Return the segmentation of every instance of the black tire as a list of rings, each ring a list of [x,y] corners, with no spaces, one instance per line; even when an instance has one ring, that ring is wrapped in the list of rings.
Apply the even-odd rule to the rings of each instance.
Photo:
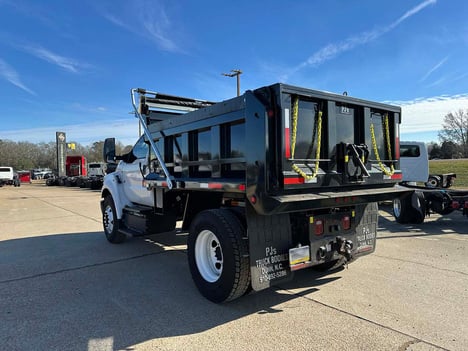
[[[431,175],[430,177],[429,175],[428,181],[424,184],[428,187],[431,187],[436,188],[441,186],[441,179],[440,177],[435,175]]]
[[[398,223],[405,224],[410,223],[415,224],[419,224],[423,223],[425,218],[426,212],[426,204],[424,194],[420,192],[416,191],[408,195],[402,196],[404,197],[394,199],[393,204],[393,213],[395,218]]]
[[[245,235],[247,232],[247,227],[246,214],[245,207],[230,207],[229,210],[233,213],[243,226]],[[253,291],[253,287],[251,286],[251,282],[250,282],[248,287],[245,292],[244,295],[248,295],[249,293]]]
[[[245,230],[247,229],[246,216],[245,212],[245,208],[241,207],[232,207],[228,209],[233,213],[240,222]]]
[[[409,223],[415,224],[419,224],[423,223],[426,215],[426,203],[424,195],[422,192],[417,191],[415,192],[414,192],[411,198],[411,209],[409,217]]]
[[[401,197],[393,199],[393,213],[395,218],[397,222],[401,224],[405,224],[409,222],[409,218],[411,210],[411,195]]]
[[[188,258],[190,271],[195,284],[202,295],[209,300],[216,303],[231,301],[241,296],[247,291],[250,284],[250,268],[247,243],[245,239],[245,229],[234,213],[228,210],[215,209],[204,211],[198,214],[191,225],[188,240]]]
[[[447,208],[446,208],[442,210],[439,212],[438,213],[442,215],[447,215],[453,212],[454,210],[455,209],[449,207]]]
[[[450,206],[452,202],[452,198],[447,192],[443,191],[441,192],[437,192],[431,193],[429,198],[431,205],[431,209],[435,212],[442,215],[447,215],[453,212],[454,208]]]
[[[121,243],[125,241],[126,235],[120,232],[119,231],[120,225],[120,221],[117,217],[117,213],[115,207],[113,199],[111,195],[107,195],[104,200],[101,207],[102,211],[102,217],[104,232],[108,241],[115,244]]]

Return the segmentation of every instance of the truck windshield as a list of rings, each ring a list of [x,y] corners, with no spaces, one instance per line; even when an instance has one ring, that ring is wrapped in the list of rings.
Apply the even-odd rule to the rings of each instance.
[[[142,136],[137,142],[134,146],[132,150],[133,155],[138,159],[146,158],[148,154],[149,147],[145,140],[144,136]]]

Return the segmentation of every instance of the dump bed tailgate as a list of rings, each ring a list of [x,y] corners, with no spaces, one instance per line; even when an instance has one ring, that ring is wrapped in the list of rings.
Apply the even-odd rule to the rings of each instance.
[[[257,159],[262,150],[252,144],[253,151],[249,149],[247,153],[252,156],[248,163],[247,186],[249,198],[259,212],[268,213],[279,211],[292,211],[307,208],[327,207],[336,205],[345,206],[344,201],[350,204],[386,200],[394,197],[399,190],[394,187],[402,178],[399,166],[399,128],[401,111],[399,107],[354,98],[346,96],[295,87],[282,84],[276,84],[252,92],[258,102],[247,103],[246,126],[247,140],[254,139],[254,134],[264,129],[266,135],[264,164]],[[251,114],[258,116],[259,102],[265,110],[265,118],[250,118]]]

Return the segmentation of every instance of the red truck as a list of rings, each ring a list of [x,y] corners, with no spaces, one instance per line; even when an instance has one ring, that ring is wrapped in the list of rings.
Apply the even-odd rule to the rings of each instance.
[[[77,156],[67,156],[66,159],[66,174],[68,177],[79,176],[86,176],[87,174],[87,164],[86,159],[83,155],[79,155]]]
[[[79,181],[88,174],[87,169],[87,161],[85,156],[82,155],[66,156],[65,165],[66,176],[52,177],[47,179],[46,185],[50,186],[55,185],[64,186],[79,186]]]

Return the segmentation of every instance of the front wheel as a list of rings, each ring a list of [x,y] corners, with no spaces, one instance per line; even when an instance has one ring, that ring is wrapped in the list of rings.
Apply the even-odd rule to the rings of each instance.
[[[237,217],[229,210],[214,209],[201,212],[194,220],[190,229],[188,241],[188,255],[189,265],[192,277],[200,293],[209,300],[216,303],[231,301],[243,295],[248,289],[250,282],[250,269],[247,244],[245,237],[245,229]]]
[[[113,199],[111,195],[107,195],[104,199],[102,206],[102,216],[103,226],[106,237],[109,242],[114,243],[122,243],[126,238],[125,234],[119,232],[120,224],[115,207]]]

